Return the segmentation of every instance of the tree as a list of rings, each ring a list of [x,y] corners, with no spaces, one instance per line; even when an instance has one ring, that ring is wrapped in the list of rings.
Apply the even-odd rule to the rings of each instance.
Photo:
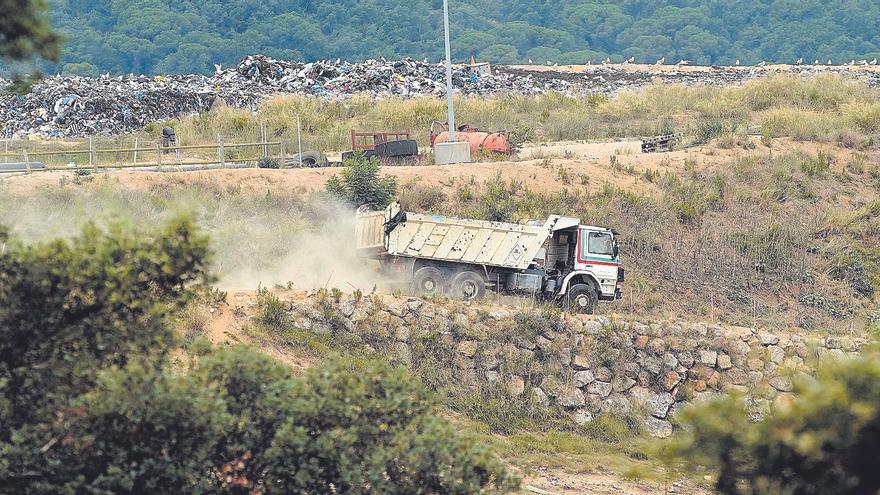
[[[0,231],[0,450],[6,463],[0,470],[0,486],[12,488],[51,477],[57,468],[40,454],[40,446],[58,442],[57,420],[78,414],[76,398],[92,389],[97,380],[99,369],[125,365],[134,358],[157,364],[173,343],[174,335],[164,318],[182,306],[188,297],[187,284],[210,281],[207,271],[208,250],[206,239],[196,234],[188,221],[180,220],[171,223],[157,236],[139,236],[116,229],[107,234],[90,225],[72,241],[57,241],[34,246],[25,246],[10,238],[6,231]]]
[[[815,380],[803,377],[796,381],[795,397],[789,405],[780,407],[767,418],[757,423],[751,423],[741,401],[730,397],[713,401],[682,412],[683,431],[672,451],[691,465],[697,460],[718,471],[716,487],[723,494],[860,494],[877,493],[880,488],[880,473],[875,466],[880,454],[880,364],[874,356],[834,364],[823,370]]]
[[[396,182],[394,178],[389,176],[383,177],[379,176],[380,168],[378,159],[374,157],[367,158],[360,154],[345,162],[345,168],[340,175],[333,176],[328,181],[325,188],[330,195],[344,202],[357,207],[366,205],[373,209],[382,209],[389,205],[393,200],[396,193]]]
[[[45,0],[0,0],[0,9],[3,13],[0,23],[0,56],[16,60],[22,60],[35,56],[39,56],[52,61],[59,60],[61,37],[52,31],[49,24]]]
[[[213,348],[206,342],[197,343],[188,367],[168,359],[178,344],[167,318],[189,301],[191,284],[209,282],[207,241],[181,219],[154,235],[127,233],[118,228],[105,232],[89,226],[75,239],[25,247],[0,230],[0,493],[31,494],[56,493],[161,493],[228,494],[350,493],[428,494],[506,493],[517,486],[490,452],[460,434],[434,412],[437,403],[418,381],[386,363],[330,363],[313,369],[306,377],[295,377],[285,365],[247,347]]]

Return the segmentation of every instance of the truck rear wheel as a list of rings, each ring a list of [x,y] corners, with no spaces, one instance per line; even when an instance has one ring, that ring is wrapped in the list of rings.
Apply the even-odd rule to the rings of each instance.
[[[429,266],[418,269],[413,276],[413,288],[416,294],[423,296],[432,296],[444,293],[446,282],[446,278],[443,272],[437,268]]]
[[[598,295],[593,286],[586,284],[577,284],[570,287],[564,299],[564,306],[567,311],[578,314],[593,314],[598,303]]]
[[[484,279],[478,274],[472,271],[465,271],[456,275],[453,279],[451,285],[451,292],[450,296],[455,299],[466,300],[482,299],[485,295],[486,287]]]

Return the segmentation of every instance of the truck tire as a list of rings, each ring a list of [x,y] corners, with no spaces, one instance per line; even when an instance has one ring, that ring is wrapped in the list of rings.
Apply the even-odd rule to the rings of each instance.
[[[570,287],[564,299],[564,307],[567,312],[578,314],[593,314],[598,304],[598,295],[594,287],[588,284],[577,284]]]
[[[421,296],[432,296],[441,294],[445,291],[446,281],[446,276],[441,270],[435,267],[428,266],[420,268],[416,271],[413,277],[413,289],[415,293]]]
[[[483,277],[472,271],[465,271],[457,274],[453,279],[450,285],[450,298],[469,301],[470,300],[482,299],[485,295],[486,291],[486,286]]]

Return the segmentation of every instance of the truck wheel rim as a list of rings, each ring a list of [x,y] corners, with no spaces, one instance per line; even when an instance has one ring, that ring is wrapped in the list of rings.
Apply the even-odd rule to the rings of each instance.
[[[423,283],[423,289],[425,292],[430,293],[434,292],[436,288],[436,284],[434,280],[432,279],[426,279]]]
[[[476,285],[472,282],[465,282],[462,287],[462,294],[465,299],[471,299],[475,297],[477,293],[477,289]]]
[[[583,310],[585,310],[589,308],[590,304],[589,298],[585,295],[581,295],[576,298],[576,303],[578,307],[578,309]]]

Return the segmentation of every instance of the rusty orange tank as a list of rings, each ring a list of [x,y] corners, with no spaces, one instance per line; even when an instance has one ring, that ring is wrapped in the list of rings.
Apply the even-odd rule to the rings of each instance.
[[[461,126],[455,134],[456,141],[461,142],[469,142],[471,147],[471,152],[476,153],[481,150],[508,155],[512,153],[512,148],[507,132],[486,132],[465,126]],[[449,132],[444,130],[438,134],[432,136],[432,145],[439,143],[444,143],[449,141]]]

